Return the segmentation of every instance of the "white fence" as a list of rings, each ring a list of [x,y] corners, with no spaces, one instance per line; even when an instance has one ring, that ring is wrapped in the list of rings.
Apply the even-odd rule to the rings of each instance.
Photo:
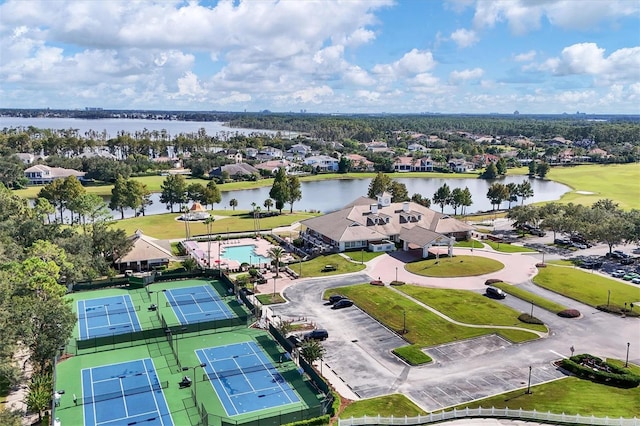
[[[587,425],[635,426],[640,426],[640,419],[635,418],[616,418],[574,415],[558,414],[547,412],[527,411],[521,409],[493,408],[486,408],[468,409],[448,411],[413,417],[397,417],[367,416],[357,418],[339,419],[338,426],[365,425],[420,425],[439,422],[446,420],[475,417],[484,418],[506,418],[532,420],[542,422]]]

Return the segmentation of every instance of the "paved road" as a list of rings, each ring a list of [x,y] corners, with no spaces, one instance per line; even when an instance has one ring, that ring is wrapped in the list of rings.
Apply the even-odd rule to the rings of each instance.
[[[330,368],[332,380],[345,384],[357,397],[366,398],[400,392],[406,395],[427,411],[431,411],[528,386],[529,366],[533,385],[564,376],[551,363],[569,354],[572,345],[577,353],[587,352],[603,356],[626,359],[627,341],[631,343],[629,361],[640,363],[640,323],[637,319],[614,317],[531,284],[530,279],[535,272],[530,269],[538,260],[536,256],[515,254],[510,256],[475,249],[474,255],[492,257],[499,256],[507,266],[502,272],[502,279],[512,282],[514,277],[521,279],[519,283],[528,290],[580,310],[584,317],[577,319],[563,319],[536,307],[534,315],[543,320],[550,328],[549,336],[529,343],[513,344],[498,338],[481,338],[426,349],[436,362],[426,366],[409,367],[390,353],[393,348],[407,344],[402,338],[384,327],[356,307],[335,311],[324,305],[321,299],[323,291],[328,288],[366,282],[383,275],[388,278],[394,276],[398,259],[383,255],[371,262],[366,274],[354,274],[327,278],[303,280],[285,290],[284,295],[291,302],[273,308],[278,315],[294,317],[304,316],[329,331],[330,337],[325,343],[327,351],[324,368]],[[437,280],[430,278],[425,285],[446,288],[466,288],[481,292],[485,277],[470,280],[448,279]],[[510,296],[500,302],[528,313],[532,307],[529,303]],[[420,281],[418,276],[399,278],[410,283]],[[400,315],[390,311],[388,315]]]

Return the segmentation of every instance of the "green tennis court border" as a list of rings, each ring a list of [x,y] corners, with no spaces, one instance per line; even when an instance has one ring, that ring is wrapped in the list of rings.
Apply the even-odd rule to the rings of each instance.
[[[136,312],[144,334],[142,338],[129,340],[125,339],[82,349],[77,348],[78,324],[74,329],[74,334],[56,367],[56,390],[65,390],[60,407],[55,408],[55,415],[64,424],[83,425],[83,406],[73,404],[73,393],[80,399],[82,392],[80,371],[85,368],[134,360],[148,357],[153,359],[160,382],[169,381],[169,386],[163,391],[175,425],[277,425],[322,415],[322,402],[324,394],[317,389],[307,374],[302,374],[293,361],[288,360],[283,349],[268,332],[243,326],[201,330],[182,328],[161,290],[204,285],[212,285],[235,314],[250,320],[250,314],[245,305],[238,301],[222,281],[214,279],[188,279],[186,280],[155,282],[143,288],[125,287],[72,293],[66,296],[74,302],[108,296],[129,294],[133,304],[141,307]],[[283,409],[276,407],[226,418],[226,413],[211,384],[200,366],[194,350],[249,341],[254,340],[275,364],[281,374],[300,398],[299,402]],[[192,379],[196,380],[190,388],[180,389],[178,384],[185,375]],[[148,309],[153,304],[157,305],[157,311]]]

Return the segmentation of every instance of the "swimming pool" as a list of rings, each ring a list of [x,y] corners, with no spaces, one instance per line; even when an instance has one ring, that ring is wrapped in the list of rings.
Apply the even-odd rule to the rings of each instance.
[[[229,246],[224,248],[224,252],[221,254],[221,258],[229,260],[235,260],[241,263],[249,263],[253,265],[259,264],[270,263],[272,258],[262,256],[255,253],[255,247],[257,246],[250,244],[252,245]]]

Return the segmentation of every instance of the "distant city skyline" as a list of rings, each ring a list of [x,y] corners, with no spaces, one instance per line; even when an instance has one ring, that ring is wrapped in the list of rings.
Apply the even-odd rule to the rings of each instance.
[[[256,111],[327,113],[473,113],[572,114],[578,111],[590,114],[640,114],[640,0],[596,0],[494,1],[472,0],[428,1],[355,0],[343,1],[323,0],[239,1],[7,0],[0,2],[0,108],[39,108],[82,109],[86,107],[133,110]]]

